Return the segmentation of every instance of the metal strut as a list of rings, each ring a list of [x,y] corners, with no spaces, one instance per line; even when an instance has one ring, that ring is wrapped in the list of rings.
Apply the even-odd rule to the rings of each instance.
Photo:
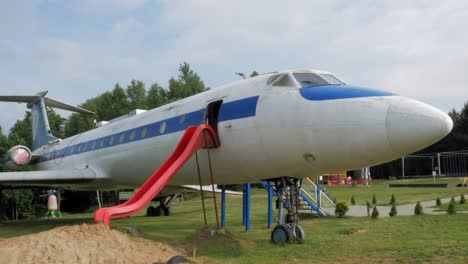
[[[209,169],[211,183],[213,199],[214,206],[216,219],[217,229],[220,229],[218,210],[215,191],[214,183],[214,179],[212,167],[211,158],[209,150],[208,142],[206,137],[206,133],[204,133],[205,147],[207,151],[207,154]],[[197,170],[200,189],[200,193],[202,201],[202,205],[205,225],[207,225],[207,221],[206,210],[204,195],[203,197],[202,181],[199,162],[198,156],[198,152],[195,153],[195,154],[197,166]]]
[[[202,206],[204,218],[204,222],[205,226],[207,225],[207,221],[206,212],[205,204],[202,187],[202,182],[200,170],[198,155],[198,152],[195,152],[195,153],[197,168],[198,177],[200,189],[200,193],[202,202]]]

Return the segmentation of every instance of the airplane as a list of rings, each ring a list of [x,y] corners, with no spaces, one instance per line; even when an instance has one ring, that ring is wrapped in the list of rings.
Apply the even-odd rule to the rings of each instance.
[[[33,150],[17,145],[7,152],[4,166],[15,170],[29,165],[33,171],[0,172],[0,184],[11,185],[58,186],[71,189],[90,190],[134,189],[141,187],[146,180],[153,179],[132,201],[114,209],[97,211],[95,221],[104,221],[135,213],[157,196],[164,200],[183,189],[211,182],[207,169],[211,163],[215,183],[219,185],[266,181],[271,182],[279,200],[278,222],[271,234],[272,242],[279,244],[303,239],[304,233],[298,223],[297,200],[303,178],[338,171],[357,169],[383,163],[417,151],[442,139],[452,130],[453,122],[447,114],[427,104],[385,91],[348,85],[329,71],[302,69],[268,73],[227,84],[151,110],[102,124],[95,129],[64,139],[58,139],[51,134],[46,113],[46,106],[88,114],[93,112],[48,98],[45,92],[32,96],[0,96],[0,101],[27,103],[32,112]],[[209,155],[192,156],[196,153],[195,141],[206,135],[210,138]],[[162,201],[156,210],[160,216],[169,208]],[[201,183],[196,175],[197,168],[202,170]],[[174,149],[173,157],[167,158]],[[175,156],[184,154],[184,159]]]

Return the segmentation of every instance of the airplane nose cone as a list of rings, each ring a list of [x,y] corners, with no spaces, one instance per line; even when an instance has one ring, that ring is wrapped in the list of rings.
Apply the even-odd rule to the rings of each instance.
[[[390,145],[394,152],[403,155],[411,153],[431,145],[448,135],[452,129],[453,125],[452,119],[445,113],[431,106],[408,98],[398,97],[396,101],[391,102],[387,112],[386,123],[387,135]]]

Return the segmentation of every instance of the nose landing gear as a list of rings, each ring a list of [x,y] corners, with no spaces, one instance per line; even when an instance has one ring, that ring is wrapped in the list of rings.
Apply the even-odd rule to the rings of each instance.
[[[299,225],[298,209],[300,205],[300,199],[299,197],[302,184],[302,180],[288,177],[283,177],[270,180],[273,183],[273,187],[278,198],[277,202],[278,216],[277,224],[271,233],[271,241],[276,244],[281,245],[288,243],[292,243],[296,242],[300,243],[304,241],[305,235],[303,230]],[[284,215],[284,208],[287,212],[286,217]]]

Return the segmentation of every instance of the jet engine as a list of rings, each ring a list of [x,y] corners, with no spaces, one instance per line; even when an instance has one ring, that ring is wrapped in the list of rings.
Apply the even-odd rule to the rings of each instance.
[[[7,169],[14,170],[18,170],[25,166],[29,164],[32,156],[31,151],[28,147],[20,145],[18,145],[13,147],[6,153],[4,161],[4,167]]]

